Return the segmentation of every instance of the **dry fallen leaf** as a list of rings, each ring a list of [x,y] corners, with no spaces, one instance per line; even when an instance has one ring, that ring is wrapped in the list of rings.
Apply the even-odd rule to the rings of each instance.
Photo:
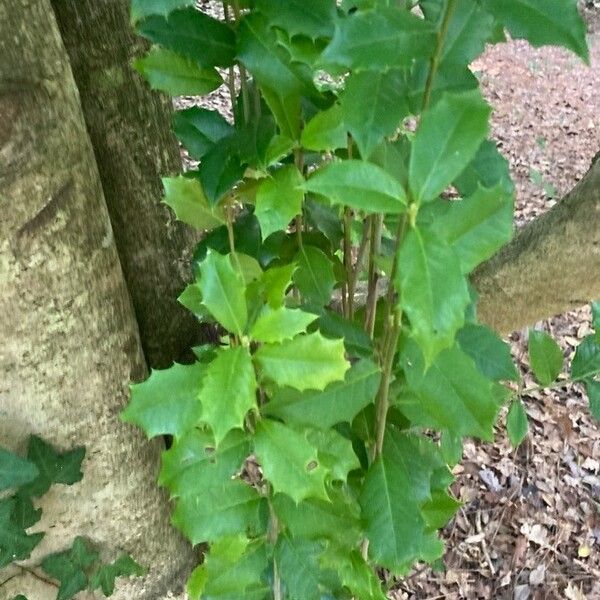
[[[586,596],[582,592],[579,588],[575,587],[570,581],[567,587],[564,592],[565,598],[568,600],[587,600]]]

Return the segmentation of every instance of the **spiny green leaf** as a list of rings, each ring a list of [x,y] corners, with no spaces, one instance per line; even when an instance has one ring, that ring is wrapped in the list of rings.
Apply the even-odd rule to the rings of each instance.
[[[297,267],[293,276],[293,281],[304,299],[313,304],[320,307],[329,304],[336,281],[332,261],[319,249],[313,246],[303,245],[293,260]]]
[[[528,430],[528,419],[522,402],[517,399],[511,405],[506,418],[506,428],[509,439],[513,448],[517,448],[526,437]]]
[[[338,313],[332,310],[324,309],[321,313],[318,325],[318,328],[325,337],[334,338],[343,338],[347,352],[352,356],[359,358],[369,358],[373,356],[373,344],[371,338],[357,322],[346,319]]]
[[[427,111],[423,115],[412,145],[409,170],[409,181],[412,192],[417,202],[430,201],[437,197],[471,161],[487,134],[490,108],[482,98],[480,92],[476,90],[457,94],[445,94],[440,101]]]
[[[588,380],[585,384],[586,389],[588,396],[589,401],[590,411],[595,418],[600,422],[600,382],[593,380]]]
[[[336,571],[342,584],[353,594],[353,597],[363,600],[386,600],[386,597],[381,588],[381,582],[371,566],[363,558],[358,551],[346,552],[345,549],[338,546],[329,546],[323,555],[320,563]]]
[[[577,379],[585,379],[590,378],[600,373],[600,343],[598,343],[594,335],[588,335],[584,339],[577,348],[572,362],[571,371],[572,378]]]
[[[178,437],[195,426],[199,421],[202,411],[202,407],[198,395],[206,368],[203,363],[195,363],[191,365],[181,365],[176,363],[167,370],[153,370],[147,380],[139,384],[131,384],[131,399],[129,404],[121,414],[122,419],[126,422],[134,423],[143,429],[148,437],[168,434]]]
[[[591,306],[592,312],[592,327],[594,328],[595,332],[596,341],[600,344],[600,301],[598,302],[592,302]]]
[[[135,68],[146,78],[152,88],[166,92],[173,96],[184,95],[204,95],[218,88],[224,82],[214,68],[202,68],[192,61],[173,52],[154,46],[145,57],[137,59],[134,63]]]
[[[304,180],[298,169],[293,165],[288,165],[279,169],[262,181],[257,193],[255,214],[260,224],[263,240],[276,230],[285,230],[292,219],[301,212],[302,202],[304,195],[301,186]]]
[[[357,160],[345,160],[330,163],[314,172],[306,181],[303,186],[305,190],[327,197],[332,203],[371,213],[380,212],[399,214],[404,212],[406,208],[406,193],[400,183],[380,167],[368,162]]]
[[[164,203],[173,209],[178,219],[200,230],[210,230],[222,225],[225,221],[222,209],[217,207],[210,207],[199,181],[188,177],[179,176],[171,178],[163,178],[162,182],[165,189]]]
[[[564,357],[560,348],[550,335],[545,332],[530,329],[529,334],[529,353],[530,365],[537,380],[544,386],[549,385],[556,380],[562,368]]]
[[[282,307],[286,293],[288,289],[291,285],[294,272],[297,268],[295,264],[291,263],[280,267],[271,267],[264,272],[262,281],[264,286],[266,299],[269,305],[274,309]]]
[[[306,436],[310,444],[317,448],[319,460],[330,473],[330,477],[332,481],[341,481],[346,482],[348,474],[352,470],[360,468],[360,464],[356,455],[353,450],[351,441],[340,434],[335,429],[318,428],[307,430]]]
[[[242,179],[246,168],[239,155],[237,144],[238,140],[234,137],[228,137],[222,139],[205,154],[198,168],[197,175],[200,179],[205,194],[211,205],[215,205],[232,191],[233,187]]]
[[[347,371],[344,381],[334,382],[321,391],[312,390],[301,392],[288,388],[284,388],[277,391],[269,403],[263,409],[265,413],[282,419],[288,422],[327,429],[340,422],[350,422],[362,409],[373,401],[378,389],[381,377],[381,372],[378,366],[370,360],[364,359],[354,365]]]
[[[462,437],[448,430],[443,430],[440,440],[440,451],[445,461],[449,466],[453,466],[457,464],[461,461],[463,453],[463,446]]]
[[[290,309],[282,306],[276,309],[271,309],[267,304],[251,328],[249,334],[252,339],[258,342],[267,343],[276,343],[281,342],[286,339],[290,339],[301,333],[305,333],[308,326],[318,318],[318,316],[298,309]]]
[[[248,316],[245,295],[245,286],[242,274],[234,267],[230,255],[225,256],[213,251],[209,251],[205,259],[199,267],[200,275],[199,287],[202,293],[203,302],[210,312],[224,328],[241,337],[246,326]]]
[[[166,16],[174,10],[188,6],[194,6],[194,0],[131,0],[131,20],[134,23],[145,17],[158,14],[161,15]]]
[[[332,151],[341,148],[345,148],[348,142],[347,137],[347,128],[344,122],[342,108],[339,104],[335,104],[330,108],[324,111],[319,112],[307,123],[302,132],[301,139],[301,143],[304,148],[308,150],[321,151]]]
[[[342,380],[350,365],[344,355],[344,346],[342,340],[327,340],[318,332],[305,335],[300,335],[291,340],[287,340],[279,344],[266,344],[257,350],[255,357],[263,375],[271,379],[280,386],[289,386],[299,390],[312,389],[322,390],[331,382]]]
[[[233,127],[217,112],[198,107],[192,107],[187,109],[175,112],[173,119],[173,130],[193,158],[199,160],[219,141],[233,134]]]
[[[100,566],[98,570],[92,575],[89,585],[90,589],[93,590],[100,588],[105,596],[110,596],[114,591],[116,578],[120,577],[137,576],[143,576],[147,571],[140,565],[129,555],[124,554],[111,563]]]
[[[588,63],[589,53],[586,38],[586,26],[578,11],[577,3],[573,0],[553,0],[549,2],[545,0],[486,0],[485,6],[509,31],[512,37],[527,39],[533,46],[552,45],[561,45],[573,51]]]
[[[13,517],[13,512],[15,508],[15,498],[5,498],[0,501],[0,569],[10,564],[14,561],[28,558],[35,547],[40,542],[44,535],[43,533],[27,534],[24,528],[14,522]]]
[[[214,434],[217,447],[231,429],[243,428],[245,417],[248,411],[256,407],[256,390],[257,386],[251,357],[248,349],[242,346],[238,346],[219,350],[215,359],[207,367],[199,394],[202,405],[202,421],[209,424]]]
[[[336,5],[335,0],[257,0],[256,8],[267,17],[272,26],[282,28],[291,36],[300,35],[312,38],[329,37],[333,32],[333,24],[336,13]]]
[[[265,477],[271,484],[275,493],[283,493],[289,495],[297,504],[306,498],[320,498],[324,500],[328,499],[325,487],[325,481],[329,471],[322,465],[316,448],[307,439],[306,435],[276,421],[268,419],[263,419],[257,424],[254,439],[254,449],[262,468]]]
[[[421,509],[422,514],[429,529],[431,530],[443,528],[450,520],[462,504],[445,491],[433,489],[431,499],[424,503]]]
[[[399,266],[395,284],[400,294],[400,304],[410,320],[412,336],[416,339],[423,351],[427,362],[432,360],[438,352],[452,345],[456,333],[464,323],[465,310],[470,301],[466,280],[461,271],[459,261],[452,249],[437,236],[427,230],[421,231],[415,228],[408,232],[399,250]]]
[[[35,464],[1,447],[0,448],[0,492],[10,488],[15,488],[32,481],[38,476],[39,472]]]

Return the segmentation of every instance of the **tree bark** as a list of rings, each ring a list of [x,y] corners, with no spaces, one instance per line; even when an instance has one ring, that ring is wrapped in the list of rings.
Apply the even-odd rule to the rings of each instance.
[[[94,149],[119,254],[136,313],[145,356],[150,366],[164,368],[191,346],[198,327],[197,320],[176,301],[189,278],[189,254],[198,238],[197,232],[177,221],[167,207],[159,202],[163,193],[160,176],[181,172],[181,160],[178,147],[170,128],[172,110],[167,99],[152,91],[131,67],[131,60],[143,53],[146,44],[134,34],[129,23],[130,0],[51,0],[79,91],[87,127]]]
[[[515,239],[475,272],[472,281],[480,296],[478,311],[480,320],[505,334],[549,317],[581,306],[600,297],[600,161],[597,156],[585,177],[560,201],[549,211],[525,227],[516,235]]]
[[[90,141],[87,135],[77,91],[49,0],[2,0],[0,8],[0,290],[0,445],[22,453],[29,435],[34,433],[64,451],[85,444],[84,479],[74,486],[55,485],[41,501],[44,517],[37,527],[47,533],[30,562],[35,565],[43,555],[69,546],[76,535],[83,535],[97,545],[106,559],[112,560],[123,550],[150,569],[148,577],[118,583],[115,600],[157,600],[182,582],[193,560],[191,549],[170,526],[168,501],[155,485],[160,444],[146,442],[139,431],[119,421],[119,413],[127,401],[129,381],[144,378],[146,370],[132,306],[123,277]],[[0,588],[0,599],[6,600],[21,592],[36,600],[56,597],[56,589],[17,569],[17,575]]]

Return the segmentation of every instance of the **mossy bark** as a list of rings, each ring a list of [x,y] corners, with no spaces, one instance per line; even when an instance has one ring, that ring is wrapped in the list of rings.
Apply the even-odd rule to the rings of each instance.
[[[145,377],[146,369],[133,310],[124,280],[90,140],[86,130],[77,91],[49,0],[2,0],[0,10],[0,290],[0,445],[23,453],[29,434],[36,434],[63,451],[85,444],[84,479],[74,486],[55,485],[41,501],[44,517],[37,527],[47,533],[29,564],[35,565],[44,554],[67,547],[78,534],[89,538],[109,560],[124,550],[150,569],[148,577],[120,582],[114,600],[156,600],[175,587],[180,586],[193,561],[192,550],[169,525],[169,502],[155,485],[160,444],[147,442],[138,430],[121,422],[118,415],[128,399],[128,382]],[[0,587],[0,599],[7,600],[21,592],[36,600],[56,597],[56,588],[17,568],[10,568],[16,576]]]
[[[145,355],[150,366],[164,368],[193,344],[198,326],[195,318],[176,301],[190,277],[189,257],[199,234],[176,220],[168,208],[160,202],[163,192],[160,177],[181,172],[181,160],[177,143],[170,130],[172,109],[169,100],[152,91],[131,66],[134,57],[144,54],[145,44],[134,33],[129,22],[130,0],[51,0],[80,94],[85,119],[94,150],[122,265],[135,309]]]

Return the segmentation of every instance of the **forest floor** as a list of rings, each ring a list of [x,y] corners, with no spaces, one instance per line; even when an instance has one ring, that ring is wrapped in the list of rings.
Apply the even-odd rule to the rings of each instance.
[[[434,572],[430,567],[419,567],[406,578],[395,583],[389,598],[395,600],[555,600],[600,600],[600,427],[589,413],[587,400],[578,385],[558,390],[532,394],[524,398],[530,424],[529,436],[516,453],[511,449],[502,424],[498,426],[495,444],[465,443],[463,461],[455,468],[456,480],[452,490],[464,506],[442,534],[447,543],[444,571]],[[573,55],[558,48],[535,49],[520,40],[492,47],[473,66],[488,100],[493,107],[492,136],[509,161],[517,192],[515,222],[519,228],[550,208],[586,173],[596,152],[600,149],[600,25],[598,17],[590,33],[591,67],[586,66]],[[565,354],[565,372],[576,346],[590,331],[590,308],[586,307],[535,325],[550,332],[560,344]],[[527,382],[532,383],[525,352],[527,331],[510,336],[514,355],[519,362]],[[230,115],[229,100],[224,90],[219,90],[202,103]],[[197,98],[180,98],[177,108],[199,103]]]

